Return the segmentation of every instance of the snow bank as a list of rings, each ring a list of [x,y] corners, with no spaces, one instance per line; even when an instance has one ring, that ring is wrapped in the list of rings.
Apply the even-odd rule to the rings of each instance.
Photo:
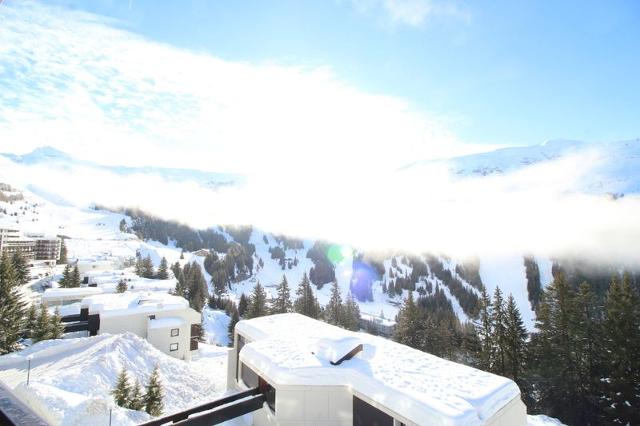
[[[543,415],[527,415],[527,426],[564,426],[564,424],[557,419]]]
[[[230,317],[223,311],[213,310],[208,307],[205,307],[202,312],[202,323],[205,339],[208,343],[220,346],[228,346],[229,342],[228,329],[230,321]]]
[[[158,365],[160,376],[165,392],[165,414],[182,410],[214,398],[225,391],[226,381],[226,349],[205,345],[195,354],[192,363],[178,360],[161,352],[139,337],[130,333],[118,335],[102,335],[94,337],[40,342],[22,351],[0,357],[0,379],[14,389],[18,397],[53,424],[108,424],[109,409],[113,409],[113,418],[118,425],[136,424],[148,418],[146,414],[128,410],[115,406],[110,393],[114,386],[118,373],[124,368],[132,381],[137,379],[145,385],[154,366]],[[32,356],[30,386],[26,388],[27,356]]]

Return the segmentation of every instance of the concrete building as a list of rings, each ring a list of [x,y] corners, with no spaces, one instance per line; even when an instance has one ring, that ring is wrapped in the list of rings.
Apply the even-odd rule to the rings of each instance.
[[[88,284],[88,277],[98,272],[110,272],[120,268],[117,262],[112,259],[81,259],[76,262],[75,266],[77,266],[80,275],[80,279],[86,284]]]
[[[245,390],[257,387],[266,397],[266,403],[252,414],[251,424],[257,426],[275,425],[354,426],[482,425],[523,426],[527,424],[526,409],[520,398],[520,391],[512,380],[442,359],[383,338],[363,333],[350,332],[298,314],[281,314],[241,321],[235,326],[234,349],[229,352],[227,385],[229,390]]]
[[[19,229],[0,228],[0,253],[5,252],[11,254],[19,250],[22,252],[23,256],[29,260],[43,261],[48,263],[54,265],[60,257],[61,244],[61,240],[54,236],[47,236],[43,234],[23,234]]]
[[[84,298],[80,304],[80,309],[88,309],[88,316],[99,314],[99,324],[96,334],[108,333],[113,334],[131,332],[145,339],[158,349],[167,354],[179,359],[190,360],[192,351],[197,350],[200,333],[201,315],[196,311],[189,307],[188,301],[181,297],[163,293],[136,293],[127,292],[116,294],[102,294]]]

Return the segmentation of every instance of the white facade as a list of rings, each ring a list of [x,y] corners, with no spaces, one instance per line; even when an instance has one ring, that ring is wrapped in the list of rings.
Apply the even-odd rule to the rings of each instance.
[[[131,332],[145,339],[158,349],[167,354],[179,359],[190,360],[193,340],[198,337],[192,333],[192,325],[201,325],[201,315],[190,307],[184,298],[161,293],[151,293],[147,294],[126,292],[119,294],[106,294],[84,298],[80,307],[89,309],[89,314],[100,314],[100,322],[98,334],[115,334]]]
[[[111,260],[78,260],[76,265],[80,274],[81,281],[93,273],[101,271],[112,271],[118,267],[115,261]]]
[[[268,389],[268,404],[253,414],[253,426],[276,425],[286,426],[301,425],[343,426],[372,424],[372,418],[381,425],[507,425],[511,426],[526,425],[526,409],[520,398],[519,389],[511,380],[448,361],[388,340],[363,333],[354,333],[296,314],[282,314],[237,322],[233,349],[229,354],[227,388],[238,390],[259,386],[261,390]],[[347,354],[353,355],[348,359],[340,360]]]

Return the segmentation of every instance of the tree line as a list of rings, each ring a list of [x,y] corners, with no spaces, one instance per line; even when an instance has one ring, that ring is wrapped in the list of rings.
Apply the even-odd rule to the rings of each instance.
[[[517,383],[529,412],[551,415],[570,425],[629,424],[640,424],[640,299],[638,285],[629,274],[612,278],[604,298],[600,300],[589,284],[571,285],[562,273],[557,273],[553,281],[540,295],[534,333],[527,333],[518,308],[512,296],[505,297],[500,288],[496,288],[492,298],[484,290],[480,299],[478,319],[472,324],[458,324],[446,315],[436,313],[449,311],[441,308],[426,308],[434,297],[420,297],[416,303],[411,292],[398,313],[394,339],[401,343],[459,362],[510,378]]]

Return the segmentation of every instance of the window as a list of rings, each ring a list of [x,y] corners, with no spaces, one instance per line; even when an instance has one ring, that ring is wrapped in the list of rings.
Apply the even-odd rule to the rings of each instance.
[[[394,419],[387,414],[353,395],[353,426],[394,426]]]
[[[170,346],[170,350],[171,352],[179,350],[178,349],[178,343],[171,343]]]
[[[171,330],[170,335],[171,337],[175,337],[179,336],[179,328],[174,328],[172,329]]]
[[[259,377],[259,382],[258,386],[261,393],[265,394],[267,404],[271,410],[271,411],[275,413],[275,408],[276,390],[265,380],[261,377]]]

